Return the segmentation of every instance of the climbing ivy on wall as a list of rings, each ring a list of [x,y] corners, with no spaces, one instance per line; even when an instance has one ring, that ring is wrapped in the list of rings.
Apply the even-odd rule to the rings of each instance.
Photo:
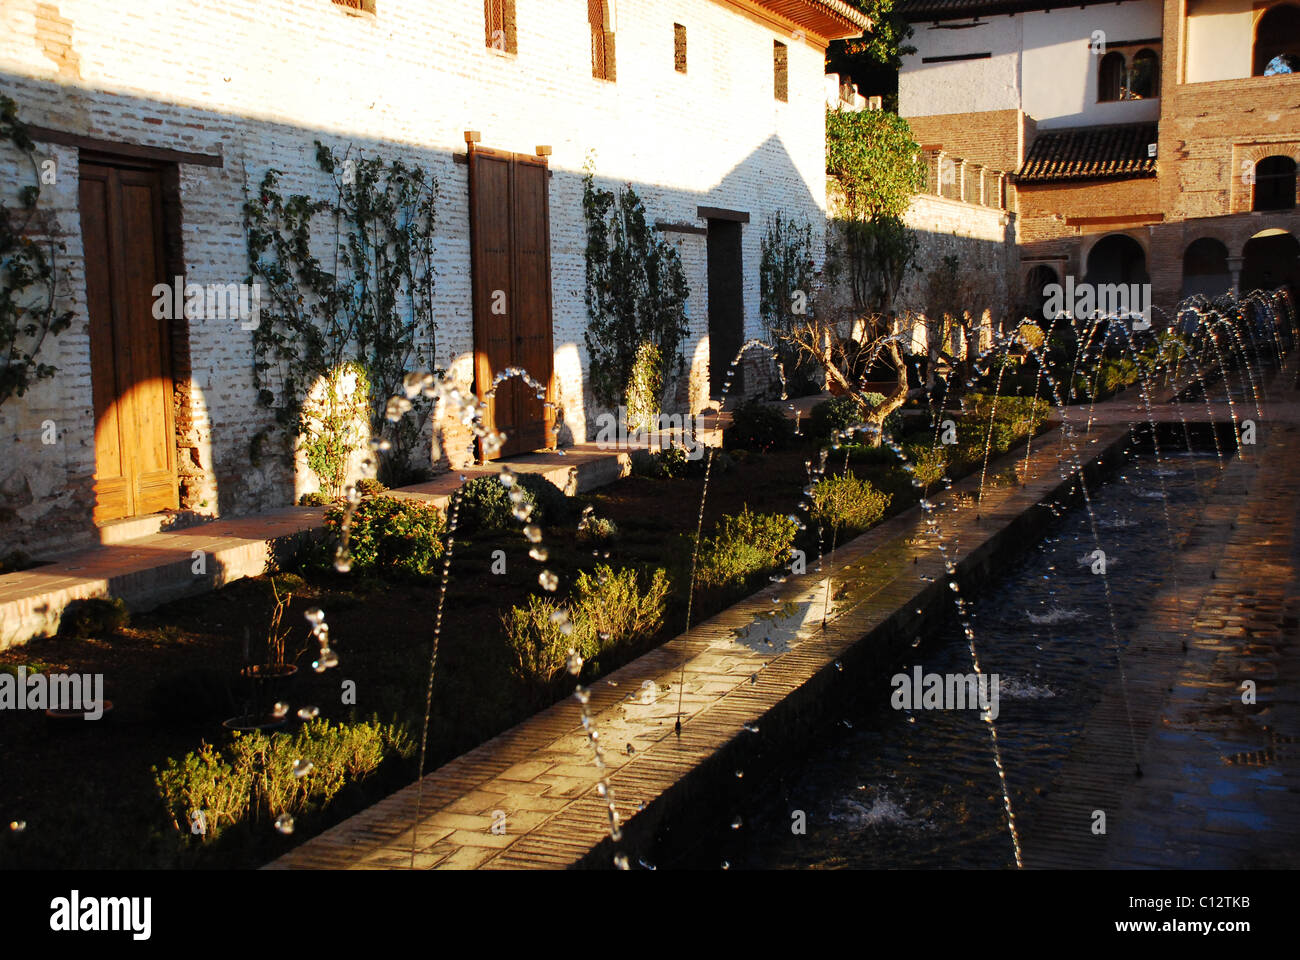
[[[411,369],[432,366],[436,325],[433,314],[435,278],[433,238],[438,182],[421,167],[361,155],[350,148],[340,156],[317,141],[316,161],[334,182],[334,196],[326,199],[280,194],[281,171],[271,167],[244,208],[251,282],[261,284],[261,321],[254,332],[255,368],[260,402],[275,412],[278,425],[293,437],[302,437],[307,451],[330,451],[333,465],[320,480],[331,486],[339,452],[350,445],[345,434],[352,420],[335,409],[338,379],[346,364],[355,364],[363,390],[372,438],[383,442],[378,475],[391,486],[406,479],[411,451],[418,438],[420,418],[402,417],[396,424],[385,417],[389,398],[401,392],[403,377]],[[310,400],[314,387],[324,382],[323,401]],[[308,461],[322,466],[319,456]]]
[[[31,167],[32,182],[17,189],[17,208],[11,208],[0,195],[0,405],[12,396],[22,396],[33,384],[53,376],[58,371],[39,356],[47,338],[58,335],[70,325],[74,312],[57,310],[58,255],[63,246],[53,239],[37,240],[31,234],[38,231],[37,210],[42,184],[55,174],[52,165],[44,170],[36,157],[34,144],[18,116],[17,104],[10,98],[0,94],[0,146],[6,146],[19,153],[18,168]]]
[[[810,312],[813,265],[811,224],[805,219],[786,218],[779,209],[769,219],[761,242],[759,275],[760,287],[760,315],[773,341]]]
[[[656,236],[647,222],[644,205],[630,183],[616,192],[596,187],[590,165],[584,180],[583,206],[586,222],[586,303],[589,321],[584,335],[589,357],[591,387],[598,402],[611,407],[622,401],[631,383],[639,349],[646,343],[658,349],[661,383],[670,372],[685,369],[680,347],[689,330],[684,308],[689,290],[679,255],[672,245]]]

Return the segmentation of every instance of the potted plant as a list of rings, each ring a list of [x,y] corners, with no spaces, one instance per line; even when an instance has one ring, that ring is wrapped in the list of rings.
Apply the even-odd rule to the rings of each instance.
[[[305,650],[305,646],[289,658],[286,651],[292,632],[290,628],[282,627],[283,619],[293,595],[290,591],[281,594],[273,577],[271,587],[274,604],[269,620],[264,651],[260,660],[246,663],[239,673],[245,681],[252,708],[249,714],[226,722],[226,726],[241,729],[281,725],[286,719],[277,713],[273,705],[286,700],[298,669],[295,662]],[[246,660],[252,660],[246,650]]]

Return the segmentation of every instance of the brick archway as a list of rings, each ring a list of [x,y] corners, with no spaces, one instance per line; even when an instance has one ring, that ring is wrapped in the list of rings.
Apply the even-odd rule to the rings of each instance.
[[[1231,189],[1230,212],[1235,213],[1251,212],[1253,207],[1255,166],[1268,156],[1285,156],[1291,158],[1300,166],[1300,141],[1291,140],[1263,143],[1234,145],[1231,176]]]

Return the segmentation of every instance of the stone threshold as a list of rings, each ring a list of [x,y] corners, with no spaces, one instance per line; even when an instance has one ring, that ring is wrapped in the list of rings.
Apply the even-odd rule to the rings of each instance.
[[[636,865],[640,852],[653,849],[660,834],[692,822],[707,829],[727,830],[732,812],[720,801],[738,768],[762,771],[749,765],[800,740],[836,697],[891,666],[918,637],[952,613],[945,561],[916,506],[831,552],[820,565],[810,556],[808,573],[763,590],[592,684],[589,711],[606,751],[609,781],[624,825],[621,843],[610,840],[606,807],[576,701],[568,697],[436,770],[410,785],[300,845],[263,869],[487,868],[504,869],[609,868],[617,851]],[[994,575],[1007,556],[1032,543],[1055,506],[1079,493],[1071,461],[1082,464],[1086,483],[1123,464],[1132,437],[1129,425],[1098,426],[1067,441],[1057,431],[1037,437],[1027,459],[1024,447],[991,464],[983,500],[977,502],[978,470],[933,500],[944,546],[964,589]]]

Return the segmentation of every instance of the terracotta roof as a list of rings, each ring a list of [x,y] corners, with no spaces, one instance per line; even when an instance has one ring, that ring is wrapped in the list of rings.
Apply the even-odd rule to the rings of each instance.
[[[1090,179],[1125,179],[1156,176],[1156,158],[1150,155],[1150,145],[1157,143],[1157,124],[1153,122],[1040,131],[1035,139],[1017,176],[1017,183],[1027,183]]]
[[[751,0],[756,5],[776,13],[825,40],[859,37],[873,25],[866,14],[843,0]]]
[[[1089,0],[1074,0],[1070,3],[1065,0],[898,0],[894,10],[910,22],[967,19],[979,16],[990,16],[1089,5]],[[1093,4],[1101,2],[1116,2],[1116,0],[1091,0]]]

